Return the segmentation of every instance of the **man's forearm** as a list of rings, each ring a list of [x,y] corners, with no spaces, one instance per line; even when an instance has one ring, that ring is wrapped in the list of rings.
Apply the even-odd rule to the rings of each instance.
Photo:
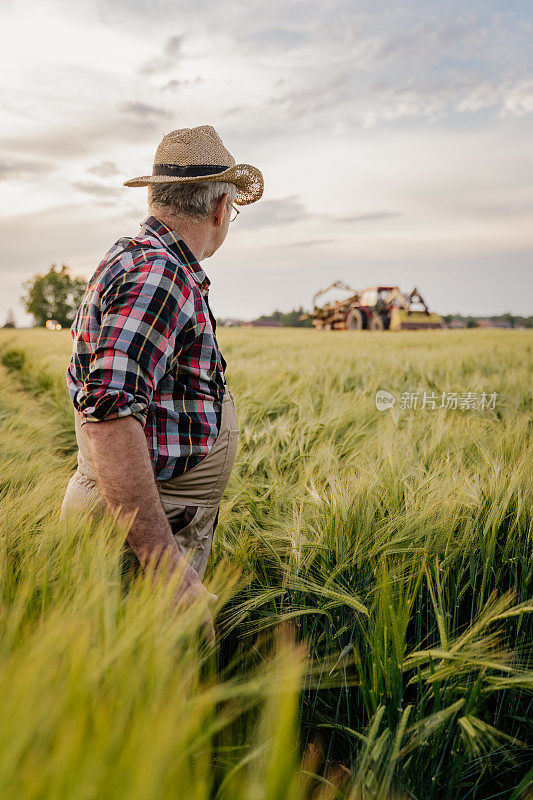
[[[160,500],[145,435],[140,423],[133,415],[117,419],[98,422],[85,422],[84,427],[89,442],[93,465],[99,487],[108,507],[113,511],[121,507],[120,515],[137,511],[126,540],[144,568],[149,560],[153,559],[156,566],[162,555],[168,553],[171,570],[184,564]]]

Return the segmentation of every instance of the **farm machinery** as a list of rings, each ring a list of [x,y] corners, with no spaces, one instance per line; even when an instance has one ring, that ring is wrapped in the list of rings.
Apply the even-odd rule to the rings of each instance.
[[[409,295],[404,295],[398,286],[376,286],[367,288],[360,292],[341,281],[337,281],[330,286],[316,293],[313,298],[313,313],[302,315],[301,319],[311,319],[313,326],[318,329],[339,329],[379,331],[386,330],[410,330],[439,328],[443,326],[441,317],[429,309],[417,288],[413,289]],[[349,296],[344,299],[318,306],[318,298],[333,289],[349,292]]]

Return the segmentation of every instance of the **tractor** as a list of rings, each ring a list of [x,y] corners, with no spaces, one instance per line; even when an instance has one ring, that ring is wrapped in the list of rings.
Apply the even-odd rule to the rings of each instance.
[[[431,312],[417,288],[413,289],[406,297],[397,286],[374,286],[359,292],[341,281],[337,281],[327,288],[315,294],[313,298],[314,311],[301,317],[311,319],[313,326],[318,329],[339,329],[379,331],[388,330],[410,330],[439,328],[443,327],[442,318],[437,314]],[[321,307],[317,305],[318,298],[332,289],[339,289],[351,293],[345,300],[329,303]]]

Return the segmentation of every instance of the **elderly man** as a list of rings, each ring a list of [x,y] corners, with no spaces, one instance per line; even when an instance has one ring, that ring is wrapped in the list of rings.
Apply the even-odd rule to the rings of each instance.
[[[256,202],[264,192],[261,172],[248,164],[237,164],[211,125],[173,131],[165,136],[157,149],[152,174],[124,182],[126,186],[148,186],[148,215],[136,237],[122,237],[110,248],[90,280],[72,327],[73,349],[66,381],[74,408],[79,464],[67,487],[61,511],[61,518],[72,508],[109,509],[130,516],[135,513],[124,547],[144,567],[167,558],[171,571],[184,570],[176,601],[208,594],[202,582],[218,517],[219,505],[234,462],[239,431],[234,401],[225,379],[225,363],[216,341],[216,323],[208,304],[209,280],[198,262],[214,254],[225,240],[230,221],[239,211],[233,206]]]

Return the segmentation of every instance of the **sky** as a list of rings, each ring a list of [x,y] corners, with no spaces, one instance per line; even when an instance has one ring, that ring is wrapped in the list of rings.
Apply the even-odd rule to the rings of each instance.
[[[313,293],[339,279],[358,289],[377,284],[398,284],[406,292],[417,286],[434,311],[479,315],[532,313],[533,237],[533,7],[529,1],[342,0],[196,1],[166,0],[3,0],[0,5],[1,59],[0,150],[0,326],[11,307],[19,325],[32,324],[20,301],[23,280],[63,263],[88,280],[111,245],[122,236],[134,236],[146,214],[146,188],[125,188],[122,181],[151,172],[155,150],[163,135],[178,128],[212,124],[236,160],[260,167],[266,184],[262,199],[242,208],[221,249],[201,263],[211,281],[210,302],[216,316],[251,319],[262,313],[310,306]]]

